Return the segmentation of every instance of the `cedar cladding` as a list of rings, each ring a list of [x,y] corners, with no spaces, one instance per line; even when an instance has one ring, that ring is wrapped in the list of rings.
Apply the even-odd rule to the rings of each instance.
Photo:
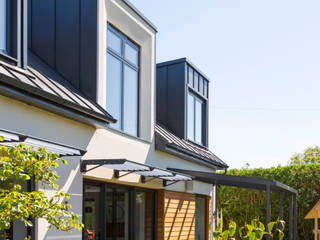
[[[159,200],[158,238],[160,240],[195,240],[195,195],[186,193],[175,192],[169,191],[162,191],[158,196],[163,198]]]

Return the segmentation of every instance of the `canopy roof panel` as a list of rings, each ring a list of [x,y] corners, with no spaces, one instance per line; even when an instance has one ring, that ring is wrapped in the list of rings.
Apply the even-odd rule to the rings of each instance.
[[[209,183],[214,184],[231,186],[238,187],[249,188],[259,190],[266,190],[268,185],[272,191],[287,192],[293,194],[297,194],[297,190],[294,189],[286,185],[274,180],[255,177],[238,176],[232,175],[223,174],[219,174],[208,172],[195,171],[182,169],[170,168],[170,170],[181,173],[189,175],[200,181]]]
[[[35,149],[37,149],[41,147],[45,147],[47,150],[49,152],[58,154],[60,156],[80,156],[84,155],[86,151],[84,150],[53,142],[34,137],[28,136],[21,134],[16,133],[7,131],[8,130],[0,130],[0,136],[4,136],[4,141],[0,142],[0,145],[4,146],[11,147],[20,143],[24,144],[28,147],[35,147]]]
[[[194,179],[187,174],[183,174],[168,170],[144,164],[131,161],[124,159],[94,159],[92,160],[82,160],[81,167],[81,172],[85,173],[90,171],[99,167],[106,166],[104,167],[110,168],[117,172],[116,178],[120,178],[126,175],[133,173],[140,175],[144,177],[156,178],[161,179],[165,181],[175,182],[180,181],[190,181]],[[120,176],[119,172],[127,172],[124,174]],[[87,168],[89,165],[94,166],[88,169]]]

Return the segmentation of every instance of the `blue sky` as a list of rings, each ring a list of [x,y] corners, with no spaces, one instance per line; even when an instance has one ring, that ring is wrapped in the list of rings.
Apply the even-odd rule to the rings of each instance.
[[[233,168],[241,168],[247,163],[252,167],[267,167],[287,164],[293,153],[303,151],[306,147],[320,144],[320,16],[320,0],[203,0],[199,1],[183,0],[132,0],[133,4],[158,27],[157,46],[157,62],[183,57],[187,57],[211,79],[210,94],[210,148]]]

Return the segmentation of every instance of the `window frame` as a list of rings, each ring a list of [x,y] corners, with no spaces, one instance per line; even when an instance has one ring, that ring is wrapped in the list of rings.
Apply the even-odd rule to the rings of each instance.
[[[203,215],[205,223],[204,228],[204,239],[207,240],[208,240],[209,230],[210,232],[209,225],[209,200],[208,196],[197,194],[196,193],[195,200],[195,206],[197,206],[196,202],[197,198],[200,198],[204,200],[204,211]],[[195,218],[195,239],[197,239],[196,232],[196,225],[197,223]],[[197,208],[195,208],[195,216],[197,213]]]
[[[208,130],[207,122],[208,122],[207,118],[207,114],[208,110],[207,105],[208,104],[207,99],[197,93],[194,89],[189,86],[187,90],[186,99],[186,128],[186,139],[191,142],[202,147],[207,145],[207,128]],[[201,117],[201,142],[196,141],[196,102],[197,100],[202,102]],[[193,123],[194,121],[193,128],[193,135],[194,139],[190,139],[188,135],[189,135],[188,131],[189,127],[188,117],[189,105],[189,94],[192,95],[193,99]]]
[[[99,215],[100,217],[101,225],[105,225],[106,221],[105,207],[106,205],[106,196],[105,196],[107,188],[116,189],[123,189],[128,190],[129,195],[129,199],[128,204],[129,210],[128,219],[129,239],[136,240],[135,227],[136,227],[135,220],[136,211],[135,206],[136,202],[136,192],[145,192],[152,193],[153,198],[152,201],[153,208],[152,215],[152,227],[153,225],[152,233],[153,239],[157,240],[157,191],[152,189],[123,185],[115,183],[104,182],[93,180],[88,179],[84,179],[83,183],[82,198],[82,215],[83,217],[82,222],[85,222],[85,185],[95,185],[100,187],[100,191],[101,211]],[[82,231],[82,240],[86,239],[85,236],[85,225]],[[101,235],[104,236],[106,235],[106,227],[102,228]]]
[[[7,0],[6,3],[6,49],[0,49],[0,60],[1,60],[9,64],[25,68],[27,64],[27,50],[26,52],[27,46],[27,24],[23,23],[27,21],[27,13],[26,9],[28,4],[26,0]]]
[[[121,65],[121,101],[120,108],[121,119],[120,128],[114,127],[111,125],[109,125],[111,128],[131,136],[140,138],[140,91],[141,85],[140,81],[141,57],[141,47],[110,23],[108,21],[107,26],[107,35],[109,30],[111,32],[121,39],[121,54],[117,53],[117,52],[107,45],[107,56],[109,54],[116,58],[116,59],[120,61]],[[124,113],[124,87],[125,78],[124,80],[125,65],[137,72],[137,126],[137,130],[136,134],[127,133],[124,129],[124,117],[123,119]],[[125,57],[125,46],[126,44],[138,51],[137,66]],[[108,78],[106,86],[108,88]],[[106,95],[106,102],[108,97]],[[105,103],[108,104],[108,102]]]

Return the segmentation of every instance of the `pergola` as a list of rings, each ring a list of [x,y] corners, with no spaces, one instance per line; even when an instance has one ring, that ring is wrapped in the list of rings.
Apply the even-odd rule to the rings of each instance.
[[[271,220],[271,191],[278,192],[280,200],[279,217],[282,221],[283,217],[283,200],[284,194],[290,194],[289,211],[289,223],[285,223],[289,226],[289,240],[296,240],[297,224],[297,199],[297,191],[294,189],[286,185],[274,180],[254,177],[239,176],[223,174],[217,174],[208,172],[196,171],[181,169],[176,169],[174,168],[169,170],[171,170],[193,176],[195,180],[205,182],[216,185],[216,186],[221,185],[244,188],[266,191],[266,221],[268,224]]]

